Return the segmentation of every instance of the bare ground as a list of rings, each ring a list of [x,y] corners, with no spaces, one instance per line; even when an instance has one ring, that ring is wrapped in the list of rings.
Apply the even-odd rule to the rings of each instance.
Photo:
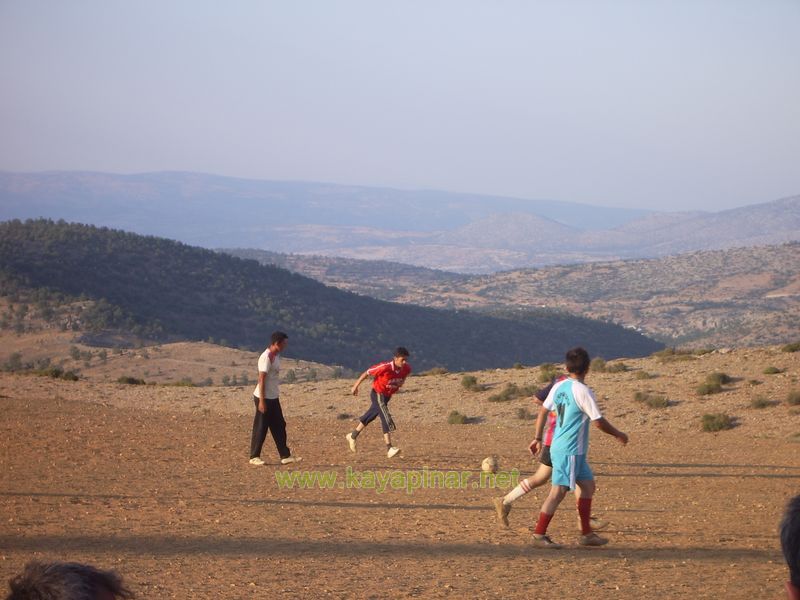
[[[246,464],[252,413],[249,387],[180,388],[160,386],[128,386],[97,381],[66,382],[37,376],[0,375],[0,579],[7,580],[32,558],[78,560],[118,570],[140,598],[346,597],[424,597],[529,598],[546,594],[579,598],[781,598],[786,572],[775,531],[787,499],[800,492],[800,409],[785,402],[789,391],[799,389],[800,355],[766,348],[715,353],[683,362],[663,363],[653,358],[626,361],[631,371],[589,375],[608,419],[632,436],[627,448],[594,430],[590,458],[599,484],[594,509],[610,522],[608,547],[589,549],[577,547],[574,502],[566,499],[550,527],[553,538],[567,545],[563,551],[549,551],[530,547],[530,530],[546,490],[537,490],[514,504],[511,529],[497,527],[490,500],[501,491],[481,488],[376,491],[372,489],[280,489],[274,473],[291,471],[279,465],[270,439],[265,446],[266,468]],[[378,426],[371,425],[360,439],[359,453],[348,452],[343,436],[365,406],[367,398],[347,396],[350,381],[309,382],[282,387],[291,447],[305,459],[295,469],[335,472],[342,481],[347,468],[382,473],[422,469],[466,471],[476,483],[481,458],[496,454],[503,469],[519,468],[526,475],[536,467],[526,453],[533,423],[516,418],[517,408],[532,406],[527,399],[490,403],[487,398],[508,382],[535,383],[538,369],[474,372],[487,391],[475,393],[460,388],[460,374],[411,378],[392,404],[399,429],[395,438],[404,453],[386,460]],[[693,388],[715,369],[735,377],[722,394],[698,398]],[[723,411],[736,418],[736,428],[718,433],[702,433],[700,415]],[[637,389],[668,395],[670,407],[652,410],[632,400]],[[445,417],[454,408],[474,418],[476,425],[448,425]],[[756,395],[772,403],[761,409],[750,407]],[[642,370],[659,376],[649,380],[635,379]],[[783,370],[777,375],[762,374],[767,365]]]

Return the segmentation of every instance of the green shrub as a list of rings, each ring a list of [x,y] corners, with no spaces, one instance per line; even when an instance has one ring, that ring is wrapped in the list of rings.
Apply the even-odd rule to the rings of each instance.
[[[665,349],[654,353],[652,356],[659,359],[660,362],[667,362],[682,361],[695,360],[696,357],[694,356],[692,351],[688,350],[672,348],[665,348]]]
[[[40,374],[48,376],[52,378],[58,379],[63,377],[64,373],[63,369],[55,366],[52,366],[39,372]]]
[[[762,372],[763,374],[768,375],[778,374],[783,372],[782,369],[772,366],[770,366],[765,368]]]
[[[796,343],[792,343],[784,345],[781,349],[784,352],[788,352],[792,353],[795,352],[800,351],[800,342],[794,342]]]
[[[61,375],[61,379],[69,381],[78,381],[79,377],[75,372],[71,371],[67,371]]]
[[[711,383],[707,382],[699,385],[696,389],[697,394],[702,396],[709,395],[719,393],[723,390],[719,383]]]
[[[597,373],[601,373],[606,371],[606,362],[602,357],[597,357],[592,359],[590,365],[590,371]]]
[[[453,409],[448,416],[447,421],[450,424],[466,424],[468,421],[468,417]]]
[[[626,372],[630,370],[628,366],[623,362],[619,362],[606,366],[606,373],[613,373]]]
[[[541,383],[548,383],[560,374],[560,371],[558,367],[552,363],[545,363],[539,366],[540,372],[539,371],[538,381]]]
[[[750,404],[751,408],[757,409],[761,409],[766,408],[774,404],[763,396],[756,396],[751,400]]]
[[[514,363],[512,368],[518,370],[525,368],[524,367],[523,363],[517,362],[515,363]]]
[[[352,414],[351,416],[350,414],[345,412],[346,413],[339,413],[336,418],[339,420],[348,420],[352,418]]]
[[[491,402],[500,402],[509,401],[515,398],[519,395],[519,389],[517,385],[512,383],[508,383],[502,391],[489,397],[488,400]]]
[[[443,375],[448,374],[448,370],[443,367],[434,367],[430,369],[419,374],[421,376],[428,376]]]
[[[702,430],[708,432],[713,432],[731,429],[733,426],[733,419],[728,415],[724,413],[715,413],[713,414],[704,414],[702,417]]]
[[[521,420],[532,420],[536,419],[537,415],[530,412],[527,408],[523,407],[519,407],[516,414],[517,418]]]
[[[22,354],[19,352],[13,352],[3,366],[3,370],[13,372],[23,370],[25,367],[22,360]]]
[[[800,391],[796,390],[793,390],[788,393],[787,398],[787,403],[792,406],[800,405]]]
[[[637,371],[634,377],[637,380],[647,380],[652,379],[657,377],[657,375],[644,371]]]
[[[712,348],[700,348],[692,351],[692,353],[696,356],[700,356],[711,353],[716,349]]]
[[[706,378],[706,383],[713,384],[717,384],[722,385],[730,383],[733,379],[725,373],[721,372],[711,372]]]
[[[764,383],[759,380],[754,379],[750,379],[749,381],[748,379],[748,384],[753,387],[760,385]]]
[[[502,391],[489,397],[488,400],[491,402],[503,402],[512,400],[521,397],[528,397],[533,395],[538,389],[534,386],[526,386],[520,387],[513,383],[509,383]]]
[[[137,378],[130,376],[122,376],[117,379],[117,383],[123,384],[136,385],[144,385],[146,380]]]
[[[643,403],[651,408],[668,408],[669,402],[666,396],[654,394],[646,392],[637,391],[634,395],[634,400]]]
[[[484,388],[484,386],[479,384],[476,377],[472,375],[464,375],[461,380],[462,387],[469,391],[482,391]]]
[[[170,384],[169,385],[177,387],[196,387],[196,385],[191,378],[186,377]],[[247,382],[242,382],[245,383]]]

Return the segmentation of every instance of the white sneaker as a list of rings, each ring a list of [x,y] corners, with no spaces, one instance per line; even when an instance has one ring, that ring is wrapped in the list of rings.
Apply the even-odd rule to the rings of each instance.
[[[390,458],[394,457],[396,455],[400,452],[400,448],[392,446],[388,449],[387,453],[387,457]]]
[[[284,458],[280,461],[282,465],[283,465],[300,462],[303,461],[301,457],[290,456],[285,458]]]
[[[266,463],[259,457],[254,457],[249,460],[249,464],[259,466],[265,465]]]
[[[349,445],[349,447],[352,452],[356,452],[356,439],[352,437],[352,432],[348,433],[345,437]]]

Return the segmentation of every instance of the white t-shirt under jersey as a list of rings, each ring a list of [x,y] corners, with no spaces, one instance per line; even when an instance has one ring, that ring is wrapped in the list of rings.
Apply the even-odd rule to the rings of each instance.
[[[265,398],[274,399],[279,398],[279,385],[280,357],[277,353],[271,352],[268,347],[260,356],[258,362],[258,369],[259,373],[266,373],[265,384]],[[260,398],[260,382],[256,387],[253,393],[255,397]]]

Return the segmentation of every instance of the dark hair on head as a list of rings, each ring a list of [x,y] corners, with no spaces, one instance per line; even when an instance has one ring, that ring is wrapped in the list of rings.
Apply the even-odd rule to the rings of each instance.
[[[783,554],[789,568],[790,576],[790,580],[794,586],[800,587],[800,494],[789,501],[780,528],[780,535]]]
[[[410,355],[409,351],[404,347],[400,346],[395,349],[394,356],[396,357],[400,357],[400,356],[408,358]]]
[[[588,372],[591,360],[588,353],[583,347],[576,347],[567,351],[565,359],[565,365],[568,372],[574,374],[580,375]]]
[[[129,599],[135,597],[123,584],[121,577],[115,571],[105,571],[86,564],[58,562],[45,563],[37,561],[32,561],[25,565],[23,572],[9,581],[11,592],[5,600],[96,600],[102,597],[101,592],[114,598]]]
[[[271,344],[280,343],[288,339],[288,335],[281,331],[276,331],[271,334]]]

